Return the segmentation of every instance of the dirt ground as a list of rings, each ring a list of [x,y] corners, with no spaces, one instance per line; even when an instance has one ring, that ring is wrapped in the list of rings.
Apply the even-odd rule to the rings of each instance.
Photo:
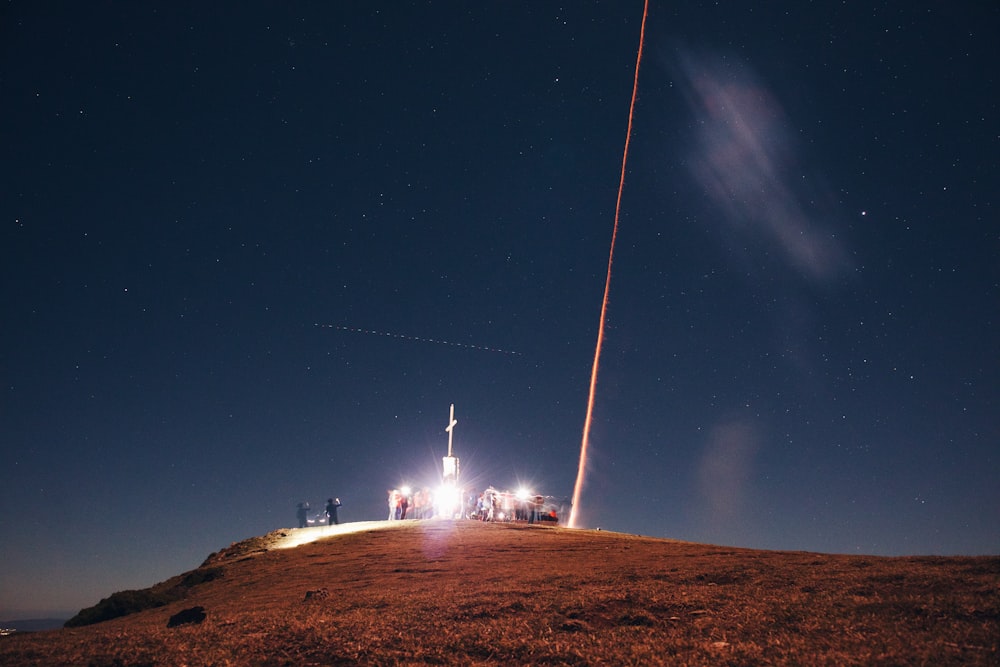
[[[320,528],[290,529],[240,543],[209,557],[200,568],[163,584],[183,596],[162,606],[89,626],[0,637],[0,665],[394,665],[398,664],[487,665],[1000,665],[1000,557],[915,557],[891,558],[745,550],[604,532],[539,526],[436,520],[399,523],[328,535]],[[176,624],[183,609],[193,620]]]

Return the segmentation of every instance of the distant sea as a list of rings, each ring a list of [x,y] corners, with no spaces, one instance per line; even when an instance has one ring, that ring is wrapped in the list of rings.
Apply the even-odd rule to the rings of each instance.
[[[50,618],[7,620],[0,620],[0,633],[8,634],[12,631],[21,632],[28,632],[61,628],[68,618]]]

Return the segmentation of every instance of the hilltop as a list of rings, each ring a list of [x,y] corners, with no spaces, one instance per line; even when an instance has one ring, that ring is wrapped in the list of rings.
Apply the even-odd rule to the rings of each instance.
[[[0,638],[0,663],[7,665],[51,664],[83,665],[518,664],[747,664],[876,665],[880,664],[991,665],[1000,661],[1000,557],[873,557],[740,549],[605,532],[522,525],[436,520],[373,523],[326,528],[289,529],[241,542],[208,557],[199,568],[130,596],[161,605],[95,624]]]

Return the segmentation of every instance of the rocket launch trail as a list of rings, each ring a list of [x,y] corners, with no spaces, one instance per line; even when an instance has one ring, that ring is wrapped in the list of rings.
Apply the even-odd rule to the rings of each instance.
[[[637,96],[638,79],[644,40],[646,19],[648,11],[648,0],[644,4],[636,62],[631,101],[629,111],[627,130],[623,153],[612,235],[596,345],[592,367],[586,413],[582,436],[578,471],[572,498],[572,507],[567,525],[571,528],[576,527],[580,505],[580,498],[585,479],[589,441],[600,355],[603,342],[615,244],[619,223],[621,205],[629,146],[632,130],[634,110]]]

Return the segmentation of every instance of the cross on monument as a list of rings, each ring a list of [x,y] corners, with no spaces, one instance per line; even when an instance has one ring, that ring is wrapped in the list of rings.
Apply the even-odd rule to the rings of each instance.
[[[456,490],[459,476],[459,459],[453,455],[453,442],[454,428],[457,424],[457,420],[454,417],[454,404],[451,404],[450,412],[449,423],[445,430],[449,433],[448,448],[448,455],[442,458],[443,470],[442,478],[445,485]]]
[[[453,429],[458,424],[454,417],[454,404],[451,404],[450,409],[449,425],[444,429],[449,433],[448,450],[448,457],[452,457]]]

